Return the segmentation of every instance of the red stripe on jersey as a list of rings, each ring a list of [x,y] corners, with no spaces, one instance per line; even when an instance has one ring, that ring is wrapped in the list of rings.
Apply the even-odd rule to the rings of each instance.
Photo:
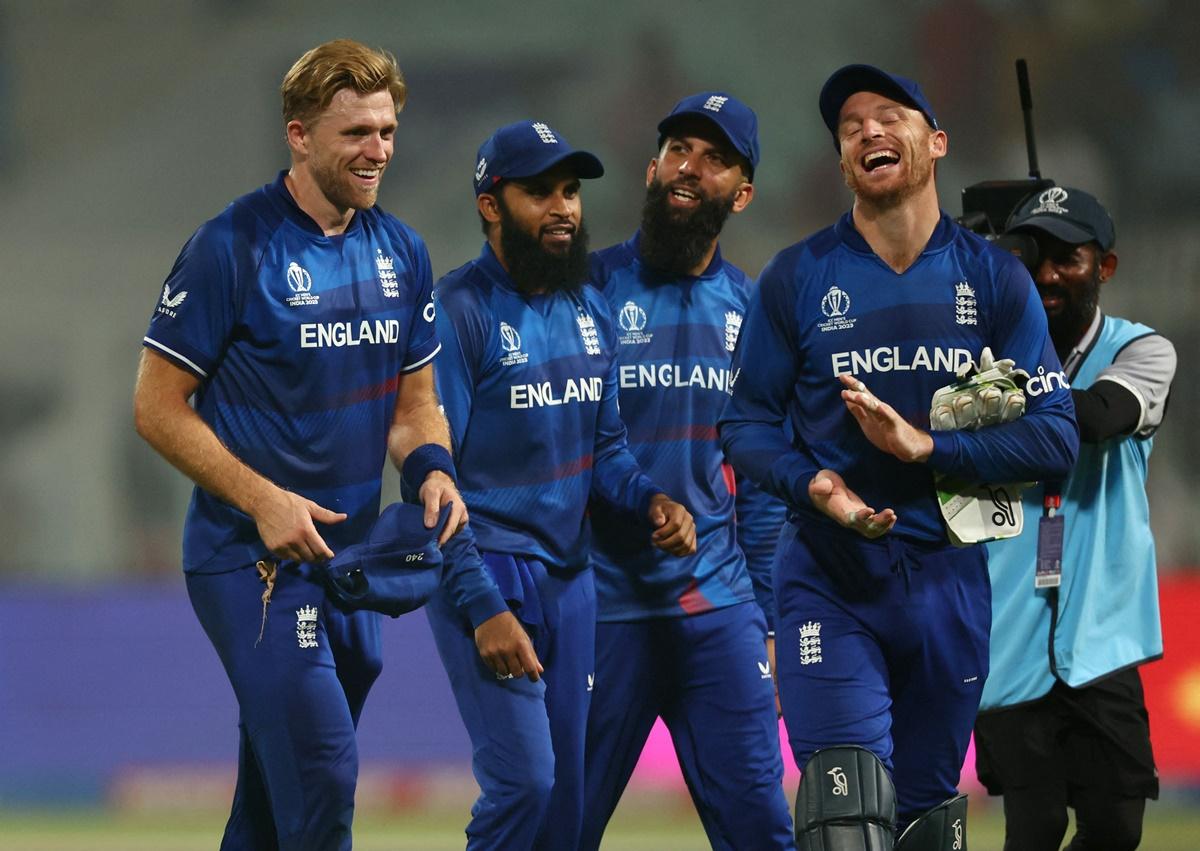
[[[694,578],[678,600],[680,607],[689,615],[702,613],[713,609],[713,604],[699,591],[697,582]]]

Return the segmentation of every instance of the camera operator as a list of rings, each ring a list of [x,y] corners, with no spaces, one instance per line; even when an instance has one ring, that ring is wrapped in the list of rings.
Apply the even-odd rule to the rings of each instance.
[[[1154,434],[1162,420],[1177,359],[1172,344],[1147,326],[1104,314],[1099,308],[1100,289],[1117,271],[1114,224],[1103,206],[1092,196],[1076,189],[1051,186],[1020,205],[1005,235],[1026,237],[1037,258],[1025,256],[1048,316],[1051,337],[1071,383],[1081,442],[1078,461],[1064,483],[1026,490],[1027,511],[1046,510],[1042,534],[1030,523],[1019,538],[989,545],[993,614],[990,668],[975,729],[978,776],[991,794],[1004,795],[1007,851],[1058,851],[1067,828],[1069,806],[1075,809],[1077,829],[1067,851],[1135,849],[1140,841],[1146,798],[1157,798],[1158,789],[1139,665],[1162,655],[1154,542],[1149,522],[1145,480]],[[1061,530],[1061,550],[1054,548],[1055,529]]]

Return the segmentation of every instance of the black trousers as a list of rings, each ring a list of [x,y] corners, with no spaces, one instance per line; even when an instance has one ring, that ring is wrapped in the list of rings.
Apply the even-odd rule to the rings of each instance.
[[[977,774],[990,793],[1003,795],[1006,821],[1005,851],[1059,851],[1068,823],[1067,807],[1075,809],[1077,829],[1068,851],[1125,851],[1139,846],[1146,799],[1158,797],[1158,780],[1150,744],[1148,718],[1138,669],[1132,667],[1078,690],[1058,682],[1044,698],[1021,706],[980,714],[975,726]]]

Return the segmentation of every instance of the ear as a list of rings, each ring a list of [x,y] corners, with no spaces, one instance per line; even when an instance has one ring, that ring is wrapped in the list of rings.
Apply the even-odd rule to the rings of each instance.
[[[656,176],[657,172],[657,158],[652,158],[649,163],[646,174],[646,186],[648,187],[652,183]]]
[[[498,203],[494,195],[487,193],[482,193],[477,198],[477,209],[480,215],[490,224],[495,224],[500,222],[501,217]]]
[[[739,186],[735,194],[731,212],[735,213],[739,213],[749,205],[754,196],[754,185],[746,180]]]
[[[948,137],[944,130],[936,130],[931,133],[929,140],[931,158],[936,160],[946,156],[948,149]]]
[[[1099,279],[1103,284],[1114,275],[1118,266],[1118,257],[1115,251],[1111,250],[1100,255],[1099,260]]]
[[[300,156],[307,156],[308,152],[308,138],[309,134],[308,130],[299,119],[293,119],[287,123],[285,130],[285,135],[288,146],[295,155]]]

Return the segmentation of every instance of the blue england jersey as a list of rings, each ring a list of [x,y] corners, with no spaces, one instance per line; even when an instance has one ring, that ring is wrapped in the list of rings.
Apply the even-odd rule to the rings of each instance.
[[[734,365],[732,400],[720,427],[726,452],[740,470],[810,520],[829,522],[809,502],[807,484],[824,467],[839,473],[869,507],[897,511],[895,533],[926,541],[946,541],[932,478],[933,469],[975,482],[1015,482],[1062,478],[1070,469],[1079,446],[1068,383],[1049,338],[1044,310],[1027,273],[1017,260],[943,215],[921,255],[902,273],[896,273],[877,256],[855,228],[849,212],[834,225],[781,252],[765,267],[754,295]],[[933,391],[954,381],[956,368],[977,357],[987,345],[997,358],[1011,358],[1032,376],[1026,388],[1027,412],[1020,420],[975,431],[933,432],[934,450],[927,464],[908,464],[871,446],[840,397],[839,374],[852,374],[912,424],[927,431]],[[783,422],[789,421],[794,439],[785,437]]]
[[[757,598],[772,624],[774,607],[769,571],[786,506],[739,477],[735,485],[718,441],[717,422],[729,399],[730,366],[749,300],[748,280],[742,271],[723,260],[719,248],[707,269],[697,277],[663,278],[641,264],[637,237],[592,255],[592,279],[607,300],[617,321],[617,369],[621,416],[628,431],[629,446],[644,472],[695,515],[698,552],[686,557],[673,556],[628,533],[627,521],[602,503],[592,507],[593,547],[600,621],[625,621],[698,613]]]
[[[629,533],[647,541],[650,531],[646,515],[651,497],[660,490],[642,473],[626,445],[626,433],[617,409],[616,334],[607,304],[593,288],[528,297],[519,292],[487,243],[480,257],[442,278],[437,284],[438,328],[446,345],[436,364],[438,387],[451,429],[461,489],[480,550],[539,560],[553,569],[577,571],[587,567],[586,511],[589,491],[624,514]]]
[[[278,485],[350,517],[340,524],[319,527],[333,551],[360,540],[378,515],[382,473],[399,377],[429,363],[439,349],[433,318],[430,263],[424,243],[414,231],[377,207],[356,212],[344,234],[329,237],[296,205],[280,174],[276,181],[238,199],[190,237],[166,280],[143,344],[202,379],[194,401],[197,412],[235,456]],[[184,527],[184,571],[212,574],[251,563],[267,554],[252,518],[196,487]]]

